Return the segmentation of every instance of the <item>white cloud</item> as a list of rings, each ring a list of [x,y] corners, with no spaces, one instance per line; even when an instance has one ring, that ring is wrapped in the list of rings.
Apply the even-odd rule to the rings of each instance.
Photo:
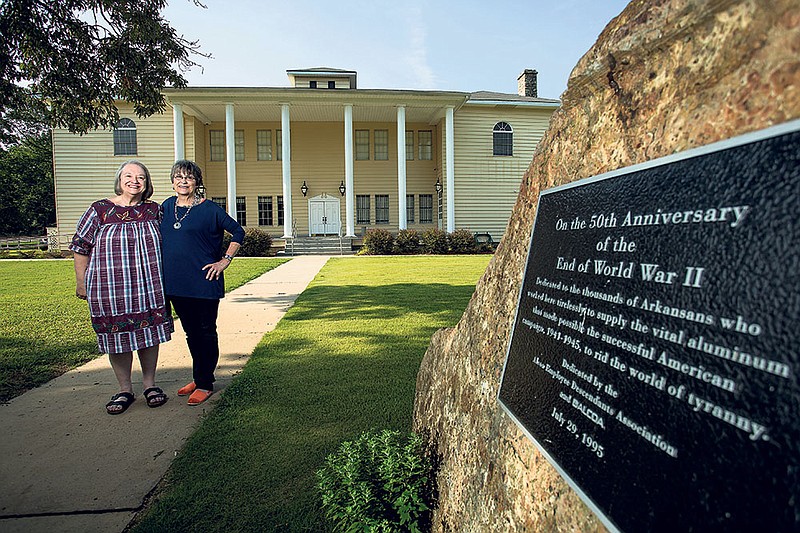
[[[405,61],[413,75],[414,80],[412,82],[413,86],[422,89],[435,89],[437,86],[437,80],[434,69],[430,65],[428,61],[427,38],[427,33],[426,20],[420,7],[415,6],[408,10],[408,14],[406,18],[409,36],[408,56]]]

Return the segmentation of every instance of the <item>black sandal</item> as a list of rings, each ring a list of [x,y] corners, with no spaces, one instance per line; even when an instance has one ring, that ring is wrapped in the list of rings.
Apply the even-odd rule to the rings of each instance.
[[[168,397],[161,388],[157,387],[152,387],[147,389],[142,393],[145,397],[148,407],[155,408],[163,405],[168,401]]]
[[[114,395],[106,405],[107,413],[111,415],[118,415],[124,413],[134,401],[135,397],[132,393],[126,392],[121,392]],[[112,407],[122,407],[119,409],[109,409]]]

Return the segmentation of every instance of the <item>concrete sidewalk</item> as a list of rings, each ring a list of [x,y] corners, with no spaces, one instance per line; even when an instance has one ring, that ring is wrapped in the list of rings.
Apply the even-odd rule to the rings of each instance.
[[[156,383],[171,397],[165,406],[154,409],[148,408],[142,396],[141,375],[138,361],[134,361],[134,390],[137,400],[123,415],[107,416],[104,405],[117,390],[117,384],[106,356],[101,357],[13,400],[0,408],[0,488],[0,532],[118,532],[123,530],[165,473],[185,441],[219,396],[218,392],[206,403],[196,407],[187,406],[186,399],[176,396],[176,390],[191,380],[191,363],[183,331],[178,320],[173,340],[161,346]],[[272,329],[329,258],[320,256],[299,256],[230,293],[221,301],[218,325],[221,355],[215,391],[222,391],[240,369],[264,334]]]

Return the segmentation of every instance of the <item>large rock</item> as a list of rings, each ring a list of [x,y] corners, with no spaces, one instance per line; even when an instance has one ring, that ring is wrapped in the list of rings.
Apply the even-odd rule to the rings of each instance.
[[[800,117],[800,2],[796,0],[709,1],[697,0],[635,0],[603,31],[594,47],[580,60],[571,75],[561,108],[555,115],[523,179],[521,191],[504,238],[457,327],[436,333],[426,354],[418,376],[415,409],[415,430],[428,435],[441,462],[438,481],[439,505],[434,518],[434,531],[603,531],[601,523],[504,412],[496,398],[514,316],[540,190],[703,145]]]

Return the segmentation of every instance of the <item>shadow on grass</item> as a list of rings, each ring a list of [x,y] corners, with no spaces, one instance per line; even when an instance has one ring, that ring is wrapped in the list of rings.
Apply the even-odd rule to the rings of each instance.
[[[93,341],[71,342],[37,339],[32,343],[31,339],[20,337],[0,337],[0,403],[4,403],[28,390],[38,387],[71,369],[88,362],[98,357],[97,346]]]
[[[205,529],[220,531],[327,531],[315,485],[315,472],[343,440],[350,440],[372,427],[410,431],[417,370],[432,335],[438,328],[456,324],[475,286],[433,283],[378,286],[314,286],[305,291],[274,332],[266,335],[243,370],[177,458],[168,478],[169,487],[134,531],[182,531]]]

